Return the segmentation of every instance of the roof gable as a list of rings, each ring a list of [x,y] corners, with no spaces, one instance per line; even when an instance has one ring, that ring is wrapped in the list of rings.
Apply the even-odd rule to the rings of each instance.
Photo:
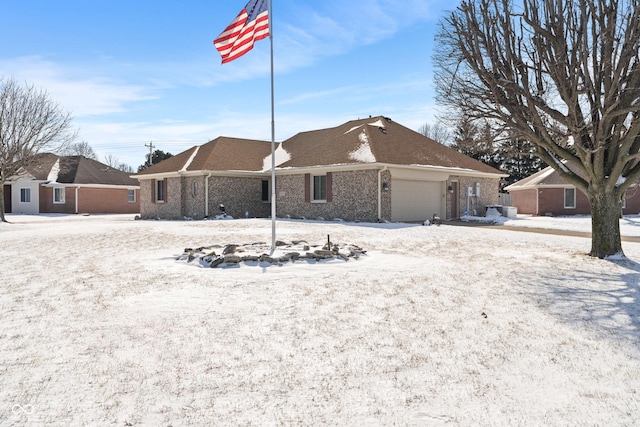
[[[570,185],[558,173],[553,167],[547,165],[547,167],[506,187],[505,190],[509,191],[513,191],[536,188],[542,186],[566,186]],[[582,172],[566,163],[565,166],[580,176],[584,176]]]

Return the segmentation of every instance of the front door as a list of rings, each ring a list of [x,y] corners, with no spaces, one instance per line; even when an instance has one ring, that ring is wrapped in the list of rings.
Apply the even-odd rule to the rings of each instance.
[[[457,181],[453,181],[451,185],[452,190],[451,197],[451,216],[454,220],[455,219],[459,218],[459,184]]]

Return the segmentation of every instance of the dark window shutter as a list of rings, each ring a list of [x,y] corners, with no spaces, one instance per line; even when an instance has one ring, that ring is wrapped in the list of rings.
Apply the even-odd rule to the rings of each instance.
[[[166,204],[168,201],[168,192],[167,179],[166,177],[163,181],[163,199]]]
[[[305,174],[305,181],[304,185],[305,195],[305,202],[308,203],[310,202],[311,181],[311,177],[310,174]]]
[[[157,202],[156,197],[156,181],[157,180],[153,179],[151,181],[151,201],[152,203],[156,203]]]
[[[332,202],[332,172],[327,172],[326,177],[326,202],[328,203]]]

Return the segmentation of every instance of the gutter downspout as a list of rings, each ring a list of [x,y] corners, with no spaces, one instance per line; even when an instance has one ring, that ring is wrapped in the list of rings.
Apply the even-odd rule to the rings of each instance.
[[[208,172],[210,173],[205,177],[205,218],[209,218],[209,186],[208,181],[209,183],[209,179],[212,175],[212,172]]]
[[[76,186],[75,189],[75,214],[78,214],[79,212],[79,202],[78,198],[79,194],[79,188],[81,187]]]

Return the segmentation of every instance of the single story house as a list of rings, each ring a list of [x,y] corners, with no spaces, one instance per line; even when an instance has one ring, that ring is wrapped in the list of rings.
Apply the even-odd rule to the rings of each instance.
[[[589,201],[586,195],[571,184],[568,183],[550,166],[505,188],[511,196],[511,205],[516,207],[519,214],[559,216],[574,215],[586,215],[591,213]],[[640,192],[636,186],[627,191],[623,204],[623,214],[636,214],[640,212]]]
[[[95,214],[118,213],[140,213],[139,194],[139,183],[124,172],[83,156],[60,156],[50,153],[42,153],[36,155],[33,161],[26,169],[22,169],[15,175],[8,178],[4,186],[5,204],[5,212],[10,213],[35,214],[42,213],[60,213],[73,214],[84,213]]]
[[[485,206],[498,203],[499,181],[505,174],[382,116],[351,121],[336,127],[300,133],[278,144],[275,150],[276,176],[276,213],[280,217],[376,222],[381,220],[400,221],[422,221],[435,215],[441,218],[457,218],[465,212],[482,214]],[[271,142],[220,137],[201,146],[192,148],[144,170],[133,176],[140,181],[141,218],[179,219],[184,218],[198,219],[219,214],[218,205],[224,205],[228,214],[234,217],[268,217],[271,211]]]

